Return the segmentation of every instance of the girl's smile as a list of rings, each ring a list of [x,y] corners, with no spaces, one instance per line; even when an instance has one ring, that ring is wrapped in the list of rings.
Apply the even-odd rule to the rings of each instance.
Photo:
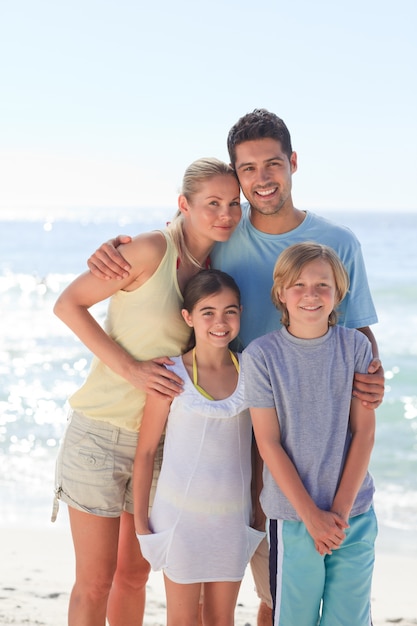
[[[196,340],[213,343],[213,345],[222,346],[226,345],[232,341],[237,335],[239,331],[241,309],[236,294],[230,289],[224,287],[221,291],[206,297],[197,302],[191,313],[183,309],[183,315],[185,320],[188,325],[194,328]]]

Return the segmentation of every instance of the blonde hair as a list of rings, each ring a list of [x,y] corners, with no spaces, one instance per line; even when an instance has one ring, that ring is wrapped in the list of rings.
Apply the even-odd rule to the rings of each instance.
[[[231,166],[215,158],[204,157],[197,160],[190,164],[185,171],[182,182],[181,195],[184,195],[187,201],[191,202],[193,197],[200,189],[201,184],[218,175],[231,176],[238,181],[235,171]],[[173,218],[167,229],[177,250],[179,258],[181,262],[188,262],[195,266],[201,268],[200,264],[193,256],[188,249],[185,242],[183,226],[184,220],[183,215],[179,209]]]
[[[317,259],[321,259],[329,263],[333,272],[336,286],[336,298],[335,307],[329,317],[329,326],[334,326],[337,322],[337,314],[336,309],[347,293],[349,289],[349,277],[345,268],[342,262],[334,250],[327,246],[313,242],[305,242],[291,245],[280,254],[274,268],[273,275],[273,286],[271,292],[272,301],[276,308],[281,311],[281,323],[288,327],[290,322],[289,318],[289,314],[285,303],[281,302],[279,297],[283,289],[295,283],[299,277],[305,265]]]

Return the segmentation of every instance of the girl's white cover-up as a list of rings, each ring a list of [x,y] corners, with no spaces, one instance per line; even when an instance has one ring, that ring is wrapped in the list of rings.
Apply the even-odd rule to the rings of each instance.
[[[233,394],[224,400],[207,400],[193,385],[180,357],[175,357],[173,366],[169,367],[185,381],[183,392],[173,400],[167,423],[163,461],[150,519],[153,534],[138,536],[142,552],[154,570],[163,569],[166,576],[175,582],[184,583],[222,581],[240,581],[243,577],[246,566],[264,534],[249,526],[251,514],[251,452],[252,430],[249,412],[245,404],[243,388],[243,374],[241,365],[237,387]]]

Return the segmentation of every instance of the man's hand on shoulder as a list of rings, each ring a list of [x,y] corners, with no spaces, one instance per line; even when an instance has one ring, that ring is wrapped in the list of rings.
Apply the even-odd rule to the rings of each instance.
[[[125,235],[120,235],[104,243],[98,248],[88,260],[87,264],[92,274],[98,278],[106,280],[113,279],[120,279],[127,278],[131,269],[130,265],[118,251],[117,248],[122,244],[131,243],[132,237]]]
[[[383,367],[379,358],[374,358],[370,364],[366,374],[355,373],[353,389],[353,395],[359,399],[366,408],[373,409],[378,408],[383,401],[385,380]]]

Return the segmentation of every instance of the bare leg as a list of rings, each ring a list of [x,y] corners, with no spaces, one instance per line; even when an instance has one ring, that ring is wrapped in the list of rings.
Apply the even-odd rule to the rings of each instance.
[[[199,606],[198,619],[197,626],[203,626],[203,611],[204,591],[204,583],[202,583],[201,586],[199,602]]]
[[[250,564],[258,596],[261,600],[257,617],[257,626],[272,626],[272,601],[269,583],[269,546],[266,538],[264,538],[259,545],[251,559]]]
[[[257,618],[257,626],[272,626],[272,610],[265,602],[261,602],[259,608]]]
[[[222,582],[204,583],[203,620],[204,626],[234,626],[234,615],[241,581],[237,582]]]
[[[107,606],[107,618],[110,626],[142,626],[145,606],[146,586],[150,569],[149,563],[143,558],[135,532],[133,515],[124,512],[120,519],[120,527],[118,547],[117,566]]]
[[[199,602],[201,590],[201,583],[187,584],[182,584],[176,583],[164,576],[167,604],[167,626],[194,626],[198,623],[199,607]]]
[[[107,602],[117,562],[117,552],[119,529],[119,519],[100,517],[68,507],[76,560],[76,578],[70,599],[68,617],[68,626],[105,626]]]

